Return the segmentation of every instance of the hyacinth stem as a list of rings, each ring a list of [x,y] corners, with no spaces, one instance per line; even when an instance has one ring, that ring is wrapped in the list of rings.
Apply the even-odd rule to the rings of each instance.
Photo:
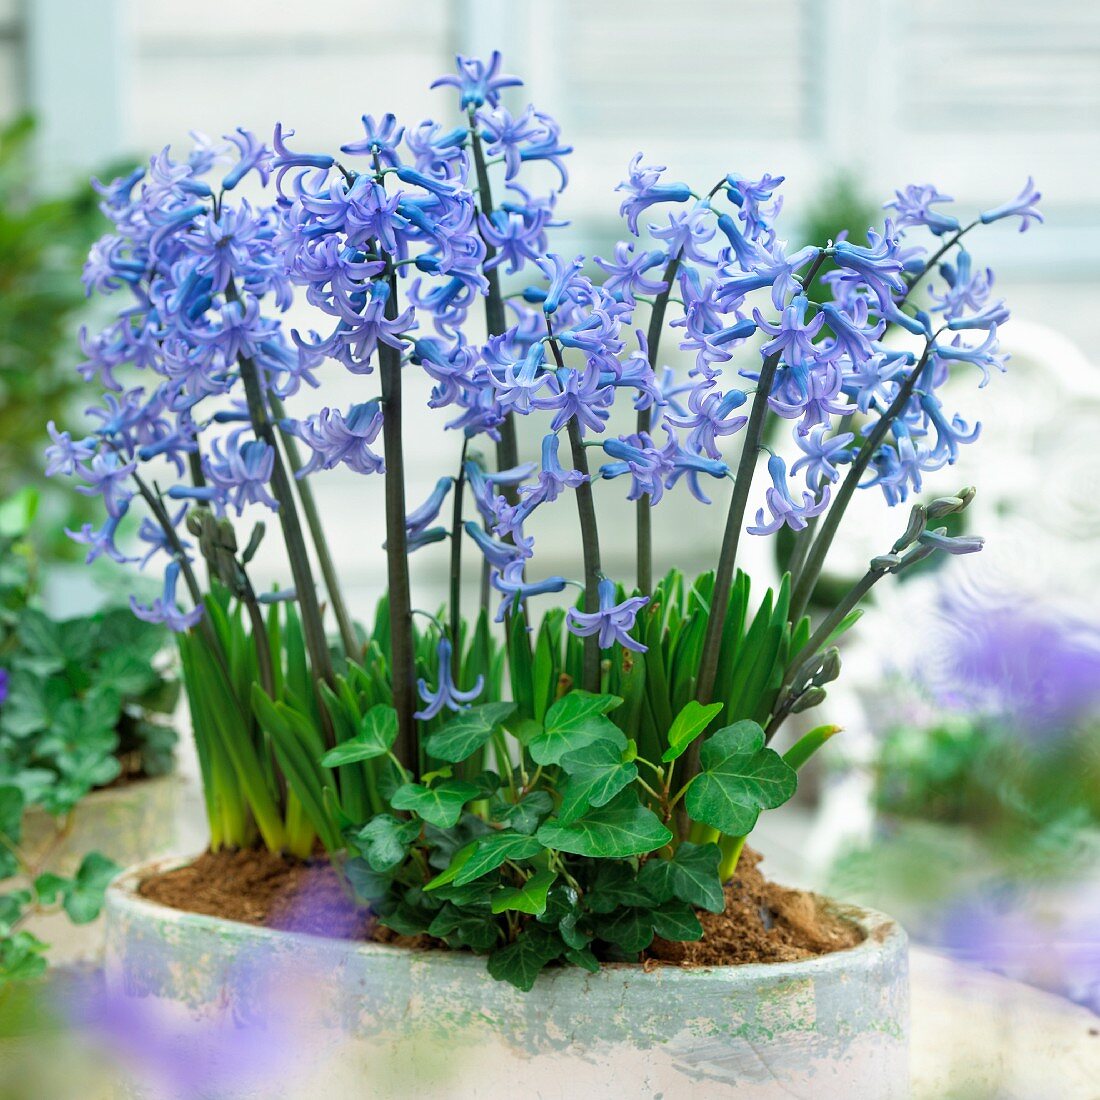
[[[713,692],[725,619],[731,591],[738,546],[768,409],[768,403],[780,357],[777,352],[766,358],[762,366],[744,438],[744,443],[737,470],[717,569],[696,688],[696,697],[703,704],[709,703]],[[688,751],[689,760],[697,756],[693,751],[697,742]],[[688,776],[695,775],[695,770],[689,766]]]
[[[573,467],[583,475],[583,481],[575,488],[581,532],[583,561],[585,577],[584,592],[584,609],[586,614],[593,614],[599,611],[598,587],[601,573],[601,564],[597,521],[591,485],[591,476],[579,423],[576,417],[571,417],[568,424],[568,431]],[[601,660],[598,635],[584,637],[582,675],[583,689],[595,693],[600,692]],[[552,334],[551,319],[547,318],[548,342],[557,368],[566,370],[560,346]]]
[[[138,473],[134,472],[132,477],[139,492],[163,531],[166,540],[180,566],[180,571],[195,606],[203,606],[203,596],[185,550],[160,497],[152,491]],[[221,641],[205,612],[196,628],[203,634],[231,696],[241,709],[242,720],[247,722],[248,715],[232,685],[232,679],[229,674],[228,663]]]
[[[272,656],[266,625],[254,592],[249,582],[246,596],[243,601],[251,624],[258,671],[261,686],[269,697],[275,698],[275,683]]]
[[[593,614],[599,611],[598,587],[601,569],[598,529],[586,452],[576,417],[569,420],[568,431],[574,468],[584,474],[584,481],[575,488],[580,524],[585,578],[584,609],[586,614]],[[584,637],[583,658],[583,688],[594,693],[600,692],[600,652],[598,635],[594,634]]]
[[[927,341],[920,360],[910,372],[886,412],[881,416],[853,461],[825,516],[820,529],[810,548],[792,596],[790,613],[791,621],[797,621],[805,612],[844,514],[872,457],[894,422],[903,411],[931,359],[934,337]]]
[[[861,579],[854,584],[820,624],[805,645],[790,661],[778,693],[774,712],[766,728],[766,741],[770,742],[789,713],[797,698],[791,689],[801,690],[800,679],[815,656],[848,614],[854,610],[870,590],[887,572],[881,569],[870,569]]]
[[[296,438],[280,426],[279,433],[297,488],[298,495],[315,550],[346,654],[353,659],[361,657],[362,647],[356,634],[340,585],[335,565],[324,531],[319,512],[309,479],[296,476],[304,468]],[[285,409],[280,399],[272,394],[269,399],[272,412],[278,423],[285,419]]]
[[[461,666],[461,575],[464,495],[466,480],[465,469],[469,438],[464,436],[459,465],[459,471],[454,484],[449,574],[450,588],[450,630],[452,646],[452,670],[457,684]]]
[[[837,508],[837,503],[843,501],[831,532],[819,555],[811,555],[807,558],[817,521],[817,516],[810,521],[807,530],[801,532],[796,548],[796,558],[790,569],[794,588],[789,621],[794,622],[805,613],[817,582],[828,550],[846,508],[873,452],[865,444],[857,458],[863,458],[863,464],[856,478],[851,478],[851,486],[846,478],[834,500],[829,515]],[[965,235],[981,223],[979,218],[956,231],[927,261],[908,282],[907,288],[896,304],[900,308],[912,292],[944,256],[959,243]],[[836,434],[842,434],[849,430],[854,415],[850,412],[841,422]],[[807,580],[807,569],[812,564],[816,571],[811,579]],[[885,428],[878,435],[878,443],[885,437]],[[891,328],[891,322],[887,322],[882,336]],[[905,399],[913,392],[911,386]]]
[[[167,544],[171,547],[174,557],[179,562],[180,570],[193,603],[198,606],[203,603],[202,593],[184,548],[160,497],[152,491],[140,475],[135,471],[131,476],[140,494],[164,533]]]
[[[188,454],[188,469],[192,484],[197,489],[205,488],[206,480],[202,465],[201,455],[198,448],[198,438],[196,434],[196,450]],[[208,589],[212,587],[213,576],[210,563],[205,562]]]
[[[401,352],[396,348],[380,341],[378,350],[383,416],[383,434],[385,458],[385,509],[387,566],[391,646],[391,676],[394,706],[398,717],[398,736],[392,750],[404,768],[416,775],[419,767],[419,752],[414,714],[416,707],[415,682],[415,663],[410,585],[408,572],[405,485],[402,436]],[[392,321],[398,314],[396,275],[391,271],[389,277],[390,292],[385,305],[385,316]]]
[[[652,504],[648,494],[643,494],[636,503],[636,554],[637,562],[636,585],[645,596],[651,594],[653,586],[652,545]],[[650,318],[647,335],[647,350],[651,370],[656,371],[659,346],[663,331],[665,315],[680,261],[681,252],[677,251],[668,262],[663,275],[665,288],[655,299]],[[639,435],[650,431],[652,415],[651,406],[639,411],[637,415],[637,431]]]
[[[252,359],[243,355],[238,357],[240,375],[245,388],[248,410],[255,435],[271,448],[274,460],[270,485],[279,507],[278,512],[302,618],[303,629],[315,678],[333,686],[334,676],[321,611],[303,532],[295,501],[293,489],[279,450],[276,434],[268,410],[258,367]]]
[[[486,252],[482,268],[488,284],[488,290],[485,301],[486,326],[489,337],[502,335],[507,329],[506,313],[502,294],[498,267],[488,265],[496,257],[496,248],[482,237]],[[494,210],[490,180],[481,137],[477,128],[474,110],[471,106],[468,113],[470,141],[478,187],[478,205],[483,216],[490,217]],[[510,411],[499,426],[499,440],[496,446],[498,470],[510,469],[518,465],[518,446],[514,416]],[[504,495],[513,505],[518,498],[515,487],[504,488]]]

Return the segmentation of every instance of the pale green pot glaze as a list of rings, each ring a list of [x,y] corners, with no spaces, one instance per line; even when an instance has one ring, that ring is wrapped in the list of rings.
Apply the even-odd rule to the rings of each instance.
[[[546,971],[527,995],[489,977],[483,958],[290,934],[166,908],[136,895],[140,880],[169,863],[134,868],[118,878],[107,894],[107,996],[142,1003],[142,1014],[166,1034],[203,1054],[203,1079],[188,1086],[220,1100],[276,1100],[280,1098],[556,1098],[694,1098],[894,1100],[908,1096],[908,973],[906,936],[896,923],[876,912],[837,906],[864,929],[866,940],[854,948],[810,960],[789,963],[706,968],[607,966],[594,975],[575,968]],[[174,1096],[153,1069],[129,1082],[122,1095],[145,1098]]]
[[[88,852],[99,852],[123,867],[179,850],[176,823],[182,780],[177,774],[138,780],[120,786],[93,791],[80,800],[67,820],[60,820],[35,807],[24,816],[22,847],[36,871],[72,876]],[[22,926],[50,945],[49,958],[55,965],[96,961],[102,951],[102,920],[74,926],[63,912],[31,916]],[[14,883],[18,887],[26,884],[18,876]]]

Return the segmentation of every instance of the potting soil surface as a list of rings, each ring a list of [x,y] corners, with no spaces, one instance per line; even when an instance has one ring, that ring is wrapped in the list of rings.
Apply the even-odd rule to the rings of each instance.
[[[336,870],[324,859],[301,861],[259,850],[206,852],[191,863],[148,878],[140,886],[140,895],[170,907],[278,929],[346,939],[371,940],[415,948],[446,947],[430,937],[401,937],[382,925],[348,895]],[[853,947],[862,939],[859,929],[814,894],[782,887],[766,880],[759,869],[760,855],[746,847],[734,879],[725,887],[726,909],[720,914],[699,911],[705,935],[698,942],[670,942],[656,938],[641,958],[644,965],[708,966],[790,961]]]

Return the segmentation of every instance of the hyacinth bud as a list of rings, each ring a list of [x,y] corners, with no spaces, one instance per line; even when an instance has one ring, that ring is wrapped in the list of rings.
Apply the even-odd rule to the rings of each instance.
[[[238,547],[235,531],[231,522],[227,519],[223,519],[218,521],[216,530],[217,544],[220,549],[234,555]]]
[[[899,572],[930,556],[936,552],[936,547],[925,543],[921,543],[909,550],[901,559],[893,572]]]
[[[984,539],[979,536],[950,536],[945,528],[939,528],[925,532],[921,535],[920,544],[955,555],[962,555],[980,551],[984,545]]]
[[[895,553],[880,555],[872,559],[869,566],[872,571],[882,573],[895,572],[900,566],[903,560]]]
[[[248,564],[255,555],[264,537],[267,528],[263,522],[257,522],[253,529],[248,543],[241,557],[243,563]]]
[[[801,694],[791,707],[791,713],[799,713],[817,706],[826,699],[827,693],[823,687],[817,686],[811,686]]]
[[[907,527],[903,535],[893,544],[892,551],[895,555],[914,543],[923,532],[926,525],[926,512],[922,505],[916,503],[911,510]],[[927,515],[931,515],[930,509]]]
[[[929,519],[937,519],[952,514],[959,513],[965,510],[973,499],[976,491],[971,487],[966,487],[953,497],[938,498],[929,504],[927,508],[927,515]]]
[[[811,679],[812,685],[819,687],[837,679],[840,673],[841,667],[840,653],[838,647],[831,647],[824,653],[819,669]]]
[[[195,537],[201,537],[204,531],[206,522],[208,518],[212,518],[212,513],[206,508],[197,507],[188,513],[185,521],[188,532]]]

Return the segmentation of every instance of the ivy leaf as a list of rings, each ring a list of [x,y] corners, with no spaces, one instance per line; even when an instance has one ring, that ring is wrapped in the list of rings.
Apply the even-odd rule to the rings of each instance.
[[[11,673],[9,684],[9,694],[0,713],[0,729],[14,737],[25,737],[48,729],[52,721],[51,706],[47,694],[47,682],[25,669],[17,669]]]
[[[609,913],[620,907],[631,906],[646,908],[667,899],[654,897],[652,891],[647,888],[641,873],[636,875],[632,866],[626,862],[604,861],[596,864],[596,872],[585,895],[585,902],[590,911],[597,913]],[[664,864],[664,860],[652,859],[642,869],[643,873],[651,864]]]
[[[81,706],[82,732],[85,738],[105,733],[113,734],[119,725],[122,708],[122,698],[116,689],[104,686],[98,686],[86,694]]]
[[[494,893],[491,898],[492,913],[497,914],[512,910],[532,915],[537,917],[546,911],[548,891],[557,878],[557,873],[550,870],[542,870],[533,875],[520,887],[504,887]]]
[[[375,872],[363,858],[355,858],[345,861],[344,872],[357,898],[369,903],[378,903],[387,897],[392,883],[390,876]]]
[[[448,829],[455,825],[462,813],[463,805],[480,795],[479,788],[473,784],[462,780],[446,780],[436,786],[429,789],[420,784],[408,783],[398,788],[392,795],[391,806],[396,809],[413,811],[426,821],[442,829]]]
[[[563,953],[565,947],[557,935],[541,926],[532,924],[512,944],[499,948],[490,955],[487,966],[490,974],[496,979],[506,981],[524,992],[530,992],[538,975],[545,966]]]
[[[565,958],[574,965],[582,967],[592,973],[598,973],[600,969],[600,964],[591,951],[586,948],[570,948],[565,953]]]
[[[409,845],[420,834],[421,822],[417,820],[400,820],[388,814],[375,815],[354,837],[353,841],[361,854],[373,870],[385,874],[398,866],[405,860]]]
[[[101,686],[111,688],[122,696],[133,698],[141,696],[159,683],[159,676],[150,663],[134,652],[113,648],[102,655],[96,675],[96,682]]]
[[[10,784],[0,785],[0,836],[4,837],[14,845],[18,845],[20,841],[24,801],[23,795],[19,788]]]
[[[66,656],[61,639],[61,627],[42,612],[32,608],[25,608],[21,615],[18,630],[22,651],[20,655],[23,664],[29,664],[28,658],[33,659],[34,670],[43,676],[63,670],[66,664]]]
[[[495,729],[515,711],[515,703],[496,702],[470,708],[461,712],[436,731],[427,739],[425,749],[431,756],[452,763],[462,762],[489,741]]]
[[[103,903],[106,887],[121,868],[113,861],[98,852],[93,852],[85,856],[72,882],[63,899],[63,907],[74,924],[84,924],[93,921],[98,915]]]
[[[723,703],[713,703],[704,706],[695,700],[691,700],[680,710],[668,732],[668,746],[661,758],[663,762],[674,762],[705,729],[722,708]]]
[[[565,823],[553,818],[542,825],[535,836],[548,848],[576,855],[606,858],[620,858],[649,852],[662,847],[672,839],[672,834],[654,813],[641,805],[635,792],[627,788],[606,805],[593,810],[575,822]]]
[[[52,872],[44,872],[36,877],[34,881],[34,890],[39,904],[50,905],[54,903],[59,895],[63,895],[65,891],[71,888],[72,880]]]
[[[472,842],[493,831],[490,825],[479,817],[469,812],[464,812],[455,826],[444,828],[439,828],[430,824],[425,825],[424,836],[431,850],[428,860],[430,867],[440,871],[449,868],[456,854],[465,847],[474,847]]]
[[[491,834],[479,840],[471,856],[466,859],[453,880],[456,886],[462,886],[501,866],[506,861],[527,859],[543,851],[543,845],[533,836],[508,831]]]
[[[467,947],[475,951],[487,951],[496,945],[500,936],[499,929],[486,913],[480,914],[463,910],[452,904],[446,904],[435,917],[427,930],[429,934],[444,939],[453,947]]]
[[[597,924],[597,934],[599,938],[620,947],[627,954],[635,954],[645,949],[652,941],[654,933],[652,916],[647,910],[633,907],[616,909],[612,914]]]
[[[46,971],[47,964],[44,954],[48,946],[28,931],[22,930],[9,937],[0,940],[0,992],[6,984],[38,977]]]
[[[553,809],[553,799],[547,791],[534,791],[523,798],[517,803],[505,803],[494,808],[492,815],[493,819],[507,825],[516,832],[533,835],[541,822]]]
[[[680,901],[672,900],[651,913],[653,928],[657,935],[672,942],[683,942],[696,941],[702,938],[703,928],[692,906]]]
[[[343,742],[327,752],[320,760],[324,767],[332,768],[375,758],[386,755],[396,740],[398,732],[397,712],[393,707],[381,704],[370,708],[361,720],[360,728],[356,736]]]
[[[543,729],[531,736],[527,746],[533,760],[540,765],[558,764],[566,753],[602,741],[609,741],[622,751],[626,746],[626,738],[620,729],[603,715],[623,702],[619,697],[610,695],[597,695],[582,691],[573,691],[559,699],[547,712]]]
[[[561,759],[561,765],[570,777],[561,791],[563,799],[558,816],[562,823],[574,822],[589,806],[599,807],[604,805],[639,776],[635,763],[623,761],[625,753],[610,741],[600,741],[583,748],[566,753]]]
[[[501,777],[493,770],[485,770],[470,779],[479,788],[480,796],[485,799],[491,798],[500,788],[502,783]]]
[[[0,896],[0,945],[11,930],[12,926],[23,915],[24,909],[32,900],[31,891],[23,889],[9,892]]]
[[[684,841],[671,859],[650,859],[638,872],[638,884],[649,896],[652,902],[661,905],[675,897],[694,907],[722,913],[725,908],[725,899],[719,874],[720,852],[716,844],[697,845]]]
[[[728,835],[741,836],[749,833],[755,825],[761,810],[775,808],[793,796],[797,782],[796,773],[779,755],[764,744],[764,732],[756,722],[744,720],[716,732],[701,746],[700,759],[703,771],[691,782],[685,797],[686,808],[693,819]]]

